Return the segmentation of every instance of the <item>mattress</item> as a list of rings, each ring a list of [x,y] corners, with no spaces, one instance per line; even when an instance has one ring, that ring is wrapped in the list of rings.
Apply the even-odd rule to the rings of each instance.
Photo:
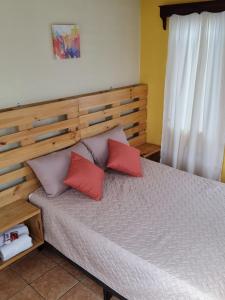
[[[144,173],[144,178],[134,178],[112,172],[106,174],[103,200],[99,202],[92,201],[80,193],[71,189],[56,198],[48,198],[42,188],[39,189],[30,195],[30,201],[42,209],[45,239],[65,255],[123,296],[128,299],[141,300],[152,300],[225,299],[225,184],[209,180],[180,171],[145,159],[141,159]]]

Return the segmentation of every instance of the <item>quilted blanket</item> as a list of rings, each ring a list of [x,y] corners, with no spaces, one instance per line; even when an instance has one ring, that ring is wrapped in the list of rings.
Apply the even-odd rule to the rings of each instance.
[[[45,236],[46,240],[65,255],[126,298],[132,300],[213,300],[225,299],[225,184],[209,180],[180,171],[142,158],[144,178],[133,178],[113,172],[108,172],[105,179],[104,196],[101,202],[96,202],[91,200],[77,191],[71,189],[56,198],[48,198],[42,188],[30,195],[30,201],[42,208]]]

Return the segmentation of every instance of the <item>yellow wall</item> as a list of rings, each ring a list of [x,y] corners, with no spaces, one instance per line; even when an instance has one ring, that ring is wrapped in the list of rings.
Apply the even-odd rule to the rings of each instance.
[[[165,76],[167,54],[168,30],[164,31],[162,27],[162,22],[159,15],[159,5],[199,1],[199,0],[157,0],[141,0],[141,81],[148,84],[149,88],[148,111],[148,141],[157,144],[161,143],[162,124],[163,112],[163,100]],[[222,179],[225,183],[225,158],[224,162],[222,175]]]
[[[224,156],[224,160],[223,164],[222,175],[221,179],[224,183],[225,181],[225,154]]]

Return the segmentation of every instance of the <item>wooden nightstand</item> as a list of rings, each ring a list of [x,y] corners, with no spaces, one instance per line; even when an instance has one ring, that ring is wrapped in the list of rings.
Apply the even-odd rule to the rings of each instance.
[[[135,147],[140,150],[141,154],[141,156],[154,161],[159,162],[160,160],[160,153],[161,147],[157,145],[148,143],[143,144]]]
[[[0,260],[0,270],[4,268],[17,260],[30,252],[40,246],[44,243],[41,215],[40,209],[25,200],[19,200],[15,202],[0,208],[0,231],[1,233],[20,223],[23,223],[27,225],[29,229],[29,233],[32,238],[33,246],[25,251],[22,252],[10,259],[6,261],[2,262]]]

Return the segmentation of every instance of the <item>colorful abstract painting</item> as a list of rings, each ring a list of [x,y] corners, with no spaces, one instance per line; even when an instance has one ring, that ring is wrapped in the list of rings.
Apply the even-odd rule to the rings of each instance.
[[[79,27],[76,25],[52,25],[53,45],[54,53],[57,59],[61,59],[78,58],[80,57],[80,38]]]

